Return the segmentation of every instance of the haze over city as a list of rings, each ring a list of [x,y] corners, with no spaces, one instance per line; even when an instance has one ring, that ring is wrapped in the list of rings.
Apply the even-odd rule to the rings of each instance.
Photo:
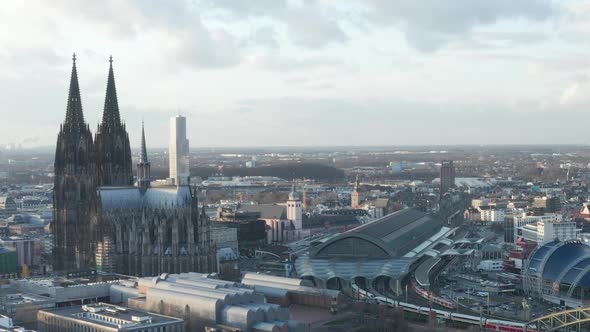
[[[113,1],[89,2],[59,0],[55,1],[12,1],[4,3],[0,15],[0,100],[6,125],[0,133],[0,144],[21,143],[24,147],[53,146],[65,106],[72,52],[76,52],[84,114],[92,129],[96,127],[102,110],[109,55],[113,55],[120,107],[130,133],[132,148],[137,148],[142,118],[149,133],[148,145],[153,148],[166,146],[168,118],[178,113],[189,118],[188,133],[192,147],[235,146],[398,145],[459,144],[588,144],[587,126],[590,116],[588,41],[590,6],[588,1],[424,1],[395,0],[295,1],[286,0],[244,1]]]
[[[499,331],[522,332],[590,331],[590,52],[590,0],[10,0],[0,6],[0,302],[0,332],[127,332],[318,332]]]

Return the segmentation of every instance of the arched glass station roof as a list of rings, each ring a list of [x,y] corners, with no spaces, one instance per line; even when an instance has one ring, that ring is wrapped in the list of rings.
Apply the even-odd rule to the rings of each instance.
[[[569,284],[571,288],[579,287],[590,288],[590,246],[583,243],[571,241],[569,242],[551,241],[539,247],[531,254],[526,272],[531,276],[540,277],[545,281],[553,282],[557,282],[561,284]]]

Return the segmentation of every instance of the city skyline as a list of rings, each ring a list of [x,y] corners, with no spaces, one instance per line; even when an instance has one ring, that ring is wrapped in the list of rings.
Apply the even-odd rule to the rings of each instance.
[[[53,146],[65,109],[71,52],[77,52],[83,110],[93,132],[101,117],[109,55],[113,54],[121,112],[125,116],[133,150],[138,148],[142,118],[149,134],[147,145],[151,148],[165,148],[168,142],[167,118],[179,114],[186,116],[191,130],[187,133],[193,147],[298,146],[374,146],[490,144],[590,144],[584,126],[590,119],[588,89],[589,64],[586,55],[590,46],[583,42],[590,33],[586,21],[590,13],[589,1],[459,1],[455,7],[431,2],[350,0],[338,2],[325,1],[171,2],[164,6],[158,2],[110,1],[90,6],[67,1],[9,3],[2,13],[4,50],[0,55],[0,86],[5,92],[0,98],[10,118],[0,136],[0,144],[21,143],[26,147]]]

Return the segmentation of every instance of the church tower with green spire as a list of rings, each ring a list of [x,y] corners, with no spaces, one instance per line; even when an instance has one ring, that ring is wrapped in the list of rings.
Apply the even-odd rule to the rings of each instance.
[[[89,127],[84,120],[76,64],[76,58],[74,53],[67,105],[66,118],[60,129],[57,140],[54,167],[54,187],[53,191],[54,209],[54,220],[51,227],[54,239],[54,270],[59,271],[66,270],[91,268],[94,263],[92,231],[92,207],[95,202],[96,175],[95,154],[95,148]]]
[[[112,55],[109,60],[110,63],[107,84],[102,122],[99,124],[95,138],[95,142],[97,153],[97,157],[96,161],[98,186],[129,186],[133,185],[133,179],[131,153],[129,138],[125,125],[121,122],[113,69]]]

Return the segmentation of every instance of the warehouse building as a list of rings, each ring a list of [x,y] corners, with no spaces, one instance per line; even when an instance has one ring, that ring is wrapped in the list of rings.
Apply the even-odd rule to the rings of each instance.
[[[185,327],[187,331],[201,331],[205,328],[218,328],[222,330],[235,329],[243,331],[309,331],[309,327],[303,323],[291,320],[289,309],[271,303],[267,303],[264,294],[258,292],[252,288],[233,282],[216,279],[207,274],[190,272],[179,274],[163,274],[157,277],[141,278],[137,280],[137,287],[126,287],[122,285],[113,286],[111,299],[127,299],[128,306],[133,308],[181,318],[185,320]],[[138,297],[131,297],[136,293]]]
[[[251,287],[256,291],[264,294],[268,302],[278,304],[284,307],[288,307],[291,305],[299,305],[315,307],[327,309],[334,313],[338,311],[340,306],[344,301],[341,291],[311,287],[311,282],[306,280],[276,276],[259,273],[254,273],[250,272],[245,274],[242,280],[242,284]]]

